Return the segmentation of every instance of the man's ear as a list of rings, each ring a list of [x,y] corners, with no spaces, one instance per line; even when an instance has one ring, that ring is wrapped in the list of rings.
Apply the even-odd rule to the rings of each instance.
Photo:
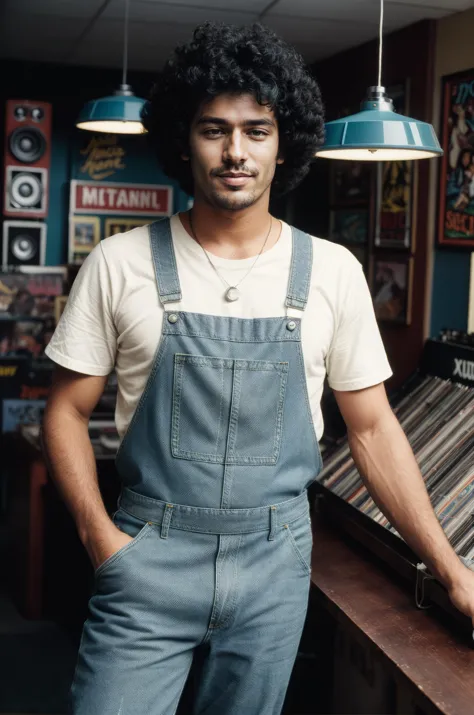
[[[189,161],[190,159],[190,157],[189,156],[185,154],[181,154],[181,159],[184,161]]]
[[[278,157],[276,163],[279,165],[283,164],[285,160],[284,159],[283,157]]]

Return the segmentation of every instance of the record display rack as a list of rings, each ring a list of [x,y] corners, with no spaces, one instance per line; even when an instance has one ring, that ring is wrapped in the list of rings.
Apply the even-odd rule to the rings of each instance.
[[[392,407],[409,439],[421,470],[435,511],[453,547],[467,566],[474,568],[474,347],[429,339],[425,345],[419,369],[390,399]],[[324,468],[317,481],[311,488],[310,497],[312,503],[328,522],[336,526],[369,551],[412,586],[416,606],[424,608],[436,603],[467,633],[472,634],[472,623],[452,606],[445,588],[429,574],[419,558],[400,536],[374,503],[364,486],[351,457],[347,439],[343,438],[337,445],[325,453]]]

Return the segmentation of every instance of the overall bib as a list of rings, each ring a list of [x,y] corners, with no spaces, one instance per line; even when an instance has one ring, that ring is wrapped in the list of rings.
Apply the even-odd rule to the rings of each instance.
[[[123,484],[114,523],[134,539],[98,567],[71,694],[74,715],[174,715],[197,647],[204,650],[205,656],[194,709],[195,715],[280,715],[297,651],[308,605],[312,540],[307,488],[321,469],[321,459],[308,399],[301,343],[301,319],[288,316],[253,320],[166,310],[168,304],[181,301],[181,291],[168,218],[150,226],[150,239],[160,301],[165,307],[161,339],[144,392],[117,455],[117,468]],[[293,248],[286,307],[305,311],[312,269],[312,245],[310,237],[293,228]]]

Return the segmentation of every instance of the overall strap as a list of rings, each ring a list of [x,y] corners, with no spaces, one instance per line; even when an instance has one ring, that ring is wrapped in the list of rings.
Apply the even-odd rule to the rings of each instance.
[[[311,278],[313,253],[312,239],[309,235],[293,227],[292,228],[292,257],[287,296],[285,305],[288,307],[304,310],[306,306],[308,298]]]
[[[170,218],[165,218],[150,224],[149,228],[151,251],[154,264],[156,277],[160,300],[163,305],[170,302],[180,301],[182,297],[171,231]]]

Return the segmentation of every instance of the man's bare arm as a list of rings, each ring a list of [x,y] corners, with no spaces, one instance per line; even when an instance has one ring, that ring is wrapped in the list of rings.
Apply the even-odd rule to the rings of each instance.
[[[364,390],[349,392],[334,392],[348,430],[348,437],[352,455],[366,487],[381,510],[436,577],[446,586],[455,605],[470,616],[474,618],[474,574],[466,569],[452,548],[434,512],[421,474],[410,445],[388,402],[384,386],[381,384]]]
[[[50,474],[75,521],[80,538],[86,548],[95,568],[131,538],[117,529],[108,516],[99,490],[95,458],[89,436],[88,427],[90,416],[104,389],[107,378],[84,375],[59,367],[55,371],[52,387],[44,415],[42,427],[42,439],[44,452],[48,463]]]
[[[449,544],[434,512],[418,466],[408,441],[397,419],[390,408],[383,384],[363,390],[351,392],[334,392],[348,429],[348,437],[352,455],[365,485],[379,507],[407,542],[441,581],[449,585],[460,569],[461,563]]]

